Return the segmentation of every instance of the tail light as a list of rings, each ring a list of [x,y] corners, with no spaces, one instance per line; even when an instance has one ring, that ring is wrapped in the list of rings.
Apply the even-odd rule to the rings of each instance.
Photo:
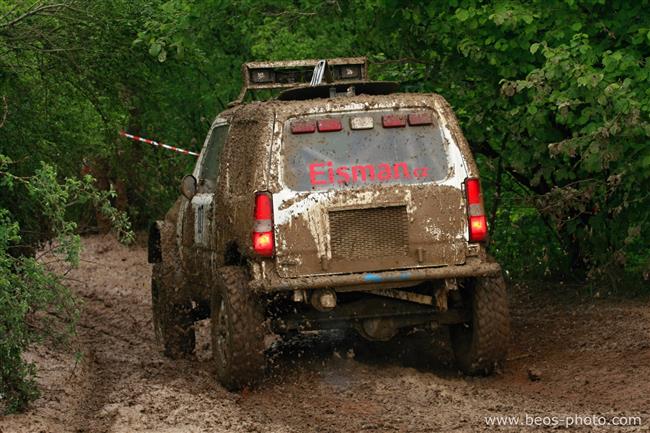
[[[408,114],[408,122],[410,126],[431,125],[433,122],[433,117],[431,112],[420,112]]]
[[[296,120],[291,123],[291,132],[294,134],[299,134],[312,133],[316,131],[316,121],[306,121]]]
[[[402,127],[406,126],[406,116],[402,115],[396,115],[393,114],[389,115],[382,115],[382,124],[384,128],[391,128]]]
[[[319,132],[334,132],[342,130],[342,123],[340,119],[330,118],[318,120],[317,124]]]
[[[273,211],[272,198],[270,194],[266,192],[261,192],[256,194],[255,199],[254,220],[254,227],[252,236],[254,252],[257,254],[264,257],[269,257],[273,256],[275,247],[273,227]]]
[[[479,180],[476,178],[468,178],[465,182],[465,187],[467,198],[467,206],[469,222],[469,240],[475,242],[484,241],[487,237],[487,221],[484,210],[481,189]]]

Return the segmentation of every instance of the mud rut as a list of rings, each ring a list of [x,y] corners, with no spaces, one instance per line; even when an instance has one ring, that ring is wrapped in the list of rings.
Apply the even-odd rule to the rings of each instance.
[[[151,323],[149,292],[150,269],[144,247],[124,248],[109,238],[97,236],[84,238],[85,250],[80,268],[71,273],[71,284],[84,302],[76,348],[84,355],[78,363],[72,350],[35,348],[29,356],[38,363],[44,395],[28,413],[0,419],[0,432],[363,432],[489,431],[497,428],[486,426],[485,417],[499,415],[640,415],[643,419],[642,427],[630,428],[602,427],[600,431],[648,431],[650,424],[650,304],[645,301],[558,300],[559,288],[546,295],[530,295],[523,288],[512,288],[513,341],[509,361],[504,371],[490,378],[467,378],[459,375],[453,364],[445,330],[412,333],[388,344],[364,344],[336,333],[283,341],[273,353],[270,377],[261,389],[230,394],[213,381],[207,323],[198,324],[197,355],[193,360],[171,361],[163,357],[154,341]],[[531,368],[539,380],[532,381],[528,372]],[[522,431],[522,427],[510,427],[503,430]],[[594,431],[589,427],[572,431]]]

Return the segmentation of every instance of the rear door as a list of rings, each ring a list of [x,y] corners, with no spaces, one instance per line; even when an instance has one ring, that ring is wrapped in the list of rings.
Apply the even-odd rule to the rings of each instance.
[[[283,190],[274,196],[277,258],[278,271],[284,278],[303,275],[361,272],[464,263],[466,247],[466,228],[465,206],[461,188],[465,170],[458,149],[433,110],[420,108],[402,111],[384,110],[309,116],[290,119],[283,123],[282,174]]]
[[[228,124],[222,120],[217,120],[209,132],[194,173],[198,183],[197,193],[185,207],[183,221],[183,260],[186,272],[199,280],[203,280],[208,273],[210,262],[210,253],[214,246],[214,240],[213,202],[218,180],[220,156],[228,131]]]

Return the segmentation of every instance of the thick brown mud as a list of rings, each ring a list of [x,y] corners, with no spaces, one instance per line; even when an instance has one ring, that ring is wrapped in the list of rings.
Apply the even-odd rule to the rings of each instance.
[[[165,358],[155,342],[151,323],[149,283],[150,273],[145,247],[122,247],[108,237],[94,236],[85,238],[81,266],[69,274],[69,282],[83,302],[78,334],[72,348],[55,350],[36,347],[28,354],[38,365],[43,395],[27,413],[0,418],[1,433],[28,432],[345,432],[520,431],[528,429],[521,426],[499,427],[488,425],[485,418],[494,416],[533,417],[599,416],[609,420],[622,415],[641,416],[641,427],[589,426],[566,428],[572,431],[648,431],[650,424],[650,304],[646,301],[623,301],[575,298],[569,288],[551,287],[546,292],[511,286],[513,338],[508,362],[502,372],[487,378],[470,378],[460,375],[453,364],[445,329],[410,333],[388,343],[364,343],[338,333],[312,334],[283,341],[273,350],[269,378],[261,388],[231,394],[213,380],[207,322],[198,324],[197,357],[177,362]]]

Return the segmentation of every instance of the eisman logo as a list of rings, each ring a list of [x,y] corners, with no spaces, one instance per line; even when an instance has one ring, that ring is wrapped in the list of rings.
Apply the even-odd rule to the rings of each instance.
[[[345,166],[347,165],[334,166],[333,162],[329,161],[327,162],[314,162],[309,165],[309,169],[310,181],[312,185],[345,184],[356,183],[383,182],[400,179],[413,179],[411,178],[426,180],[429,176],[429,167],[418,167],[411,169],[408,163],[402,162],[371,164]]]

